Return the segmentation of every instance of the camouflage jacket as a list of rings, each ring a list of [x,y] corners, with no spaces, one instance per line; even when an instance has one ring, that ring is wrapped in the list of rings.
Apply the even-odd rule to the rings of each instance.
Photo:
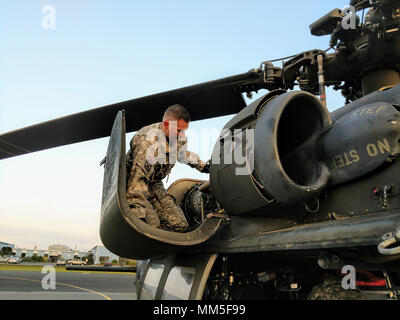
[[[136,165],[141,168],[149,183],[160,181],[166,177],[174,166],[176,162],[185,163],[201,172],[207,164],[200,160],[198,155],[192,152],[186,150],[187,146],[187,138],[180,138],[173,145],[168,139],[162,129],[162,123],[156,123],[142,128],[135,134],[130,143],[130,154],[127,159],[128,161],[128,166]]]

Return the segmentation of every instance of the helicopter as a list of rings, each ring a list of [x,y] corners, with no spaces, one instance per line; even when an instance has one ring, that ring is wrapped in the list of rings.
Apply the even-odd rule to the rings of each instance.
[[[400,293],[396,286],[400,284],[400,252],[397,244],[400,239],[400,182],[396,175],[400,150],[400,1],[374,0],[351,0],[349,10],[334,9],[309,27],[314,36],[331,35],[329,50],[311,50],[286,58],[282,67],[276,67],[272,61],[265,61],[257,68],[245,73],[82,112],[0,135],[0,160],[63,145],[110,136],[106,158],[100,163],[105,166],[100,224],[100,236],[104,245],[112,252],[122,257],[138,260],[136,288],[139,299],[239,300],[244,299],[334,299],[344,296],[356,299],[378,298],[398,299]],[[139,218],[127,214],[130,210],[126,200],[127,176],[126,134],[153,122],[165,105],[184,104],[194,121],[236,113],[235,117],[226,124],[214,148],[211,160],[209,181],[186,179],[177,180],[167,189],[184,212],[191,226],[191,232],[179,233],[154,228]],[[325,89],[328,85],[341,92],[346,99],[345,106],[331,113],[327,110]],[[352,266],[357,272],[357,290],[345,290],[342,272],[344,266]],[[242,97],[266,89],[267,94],[247,105]],[[140,118],[129,115],[142,114]]]

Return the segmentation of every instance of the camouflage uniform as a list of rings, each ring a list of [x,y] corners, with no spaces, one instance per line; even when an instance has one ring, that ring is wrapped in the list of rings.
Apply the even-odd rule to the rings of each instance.
[[[206,164],[199,159],[198,155],[186,150],[186,138],[179,139],[174,143],[170,142],[162,130],[162,122],[145,127],[138,131],[130,142],[131,149],[128,158],[130,171],[128,177],[127,200],[133,214],[155,227],[160,227],[167,230],[180,231],[184,231],[188,227],[188,223],[181,208],[177,205],[173,196],[168,194],[163,185],[162,181],[170,172],[176,162],[186,163],[197,170],[202,171]]]

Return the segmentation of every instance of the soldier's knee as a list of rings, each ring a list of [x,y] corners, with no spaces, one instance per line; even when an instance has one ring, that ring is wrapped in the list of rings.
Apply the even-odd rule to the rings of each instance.
[[[167,226],[167,228],[173,231],[182,231],[186,230],[189,226],[189,225],[186,219],[182,213],[175,210],[164,210],[164,214],[161,217],[161,223],[166,226]]]
[[[189,226],[189,224],[185,221],[181,221],[181,222],[173,226],[173,229],[178,232],[183,232],[187,230]]]
[[[169,194],[165,194],[161,199],[160,201],[163,203],[168,204],[172,204],[177,206],[175,198],[171,195]]]
[[[176,224],[171,223],[163,222],[165,223],[161,223],[160,229],[161,228],[168,231],[177,232],[184,232],[188,230],[189,226],[187,223],[183,222],[175,223]]]
[[[146,213],[145,222],[153,226],[154,227],[158,228],[160,225],[160,221],[156,213],[153,211],[148,210]]]
[[[137,218],[145,220],[145,222],[157,228],[160,226],[160,221],[155,211],[137,204],[130,206],[130,213],[136,216]]]

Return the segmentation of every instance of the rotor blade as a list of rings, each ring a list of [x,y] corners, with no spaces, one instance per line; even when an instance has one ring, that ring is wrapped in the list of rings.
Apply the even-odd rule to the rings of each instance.
[[[142,127],[162,120],[163,114],[167,107],[176,104],[181,104],[189,111],[192,121],[232,114],[236,113],[246,106],[241,94],[237,87],[257,77],[256,72],[250,72],[230,77],[152,95],[86,111],[27,127],[0,135],[0,160],[7,158],[41,150],[104,137],[109,136],[111,131],[114,119],[118,112],[124,109],[126,113],[126,126],[127,132],[137,131]]]

